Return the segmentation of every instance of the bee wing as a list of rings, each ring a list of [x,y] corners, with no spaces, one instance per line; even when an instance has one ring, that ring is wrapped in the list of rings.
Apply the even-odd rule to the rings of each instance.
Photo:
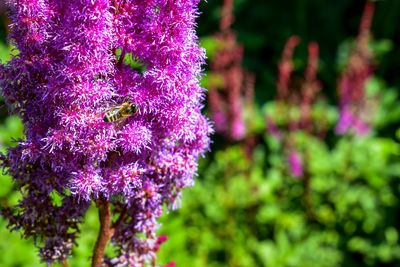
[[[121,109],[123,106],[121,105],[117,106],[115,106],[111,107],[104,112],[108,112]]]

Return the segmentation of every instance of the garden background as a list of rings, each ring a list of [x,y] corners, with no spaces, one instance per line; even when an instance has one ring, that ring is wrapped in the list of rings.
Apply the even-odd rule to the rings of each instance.
[[[201,14],[198,20],[198,34],[208,57],[203,84],[209,91],[206,103],[206,112],[216,125],[211,150],[201,161],[195,187],[184,190],[181,208],[163,216],[159,234],[168,236],[168,241],[162,244],[158,255],[160,264],[174,262],[179,266],[400,266],[399,222],[400,172],[399,142],[400,138],[400,74],[400,0],[372,1],[366,9],[364,0],[318,0],[254,1],[235,0],[232,13],[231,1],[210,1],[200,3]],[[32,240],[22,240],[19,233],[10,233],[6,228],[7,222],[0,218],[0,266],[46,266],[39,262]],[[78,243],[69,262],[70,266],[88,266],[98,229],[97,211],[93,208],[87,215]],[[0,136],[3,153],[12,140],[23,136],[23,127],[16,116],[8,114],[7,107],[3,105],[0,111]],[[3,175],[0,179],[0,206],[17,203],[19,195],[13,189],[10,177]],[[0,57],[3,62],[10,58],[11,48],[6,44],[7,28],[3,7],[0,28]]]

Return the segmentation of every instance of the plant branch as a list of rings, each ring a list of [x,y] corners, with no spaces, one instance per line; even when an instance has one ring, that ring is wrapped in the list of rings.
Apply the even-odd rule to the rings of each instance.
[[[117,67],[120,71],[122,68],[122,63],[123,65],[124,58],[126,54],[125,50],[122,50],[120,57],[117,63]]]
[[[125,217],[127,209],[127,208],[126,204],[121,211],[120,214],[119,218],[113,223],[111,228],[113,229],[111,230],[115,230],[122,222]]]
[[[67,259],[66,259],[62,262],[62,266],[65,267],[69,267],[68,262],[67,264]]]
[[[111,214],[110,203],[103,199],[95,201],[99,209],[100,228],[98,236],[93,252],[92,263],[91,267],[100,267],[103,259],[106,246],[109,240],[112,236],[115,230],[111,228]]]
[[[306,171],[303,178],[304,178],[304,203],[306,211],[306,213],[308,221],[312,221],[314,218],[313,210],[312,210],[311,191],[311,179],[310,174]]]

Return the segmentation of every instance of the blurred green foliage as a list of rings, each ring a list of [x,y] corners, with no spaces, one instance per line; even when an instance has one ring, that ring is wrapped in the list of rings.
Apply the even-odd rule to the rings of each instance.
[[[295,5],[286,4],[284,13],[282,3],[266,3],[243,1],[234,1],[240,12],[254,15],[245,23],[237,13],[238,39],[245,45],[244,65],[257,73],[256,94],[256,106],[247,116],[253,124],[251,133],[261,137],[251,156],[246,155],[246,143],[231,144],[218,135],[211,155],[202,160],[196,185],[183,193],[182,208],[163,216],[160,233],[170,236],[168,242],[161,247],[159,258],[163,264],[175,260],[178,266],[361,266],[400,266],[399,222],[400,168],[399,130],[394,134],[393,128],[399,128],[400,114],[398,88],[388,86],[388,81],[398,85],[398,79],[391,76],[390,71],[382,72],[388,64],[398,64],[399,60],[387,59],[398,52],[392,50],[400,42],[392,36],[382,36],[369,44],[374,53],[377,65],[376,75],[372,76],[364,86],[371,110],[367,113],[373,129],[371,134],[364,136],[355,136],[350,133],[342,137],[334,135],[333,130],[338,118],[338,110],[335,90],[337,76],[346,66],[358,24],[352,24],[353,35],[347,36],[341,27],[344,21],[357,22],[365,1],[336,1],[334,9],[330,0],[317,5],[316,1],[289,1]],[[325,100],[314,104],[311,115],[312,120],[327,128],[327,137],[324,141],[302,131],[297,131],[290,134],[299,151],[306,159],[304,163],[305,174],[300,180],[292,177],[288,170],[287,155],[281,141],[269,134],[264,134],[263,114],[268,114],[280,127],[288,124],[288,114],[282,114],[282,110],[290,114],[290,119],[301,116],[299,107],[289,105],[277,108],[277,102],[271,101],[276,91],[267,88],[273,88],[276,80],[276,65],[286,37],[300,33],[304,46],[296,51],[294,61],[295,74],[302,73],[306,63],[305,44],[332,27],[336,27],[336,32],[329,32],[329,41],[321,41],[316,38],[321,48],[321,79],[324,85],[323,93]],[[274,20],[278,15],[288,19],[277,19],[271,28],[264,28],[265,36],[256,27],[240,28],[259,20]],[[211,61],[218,47],[209,36],[203,44],[207,47],[207,54]],[[392,7],[399,12],[399,6],[391,0],[377,6],[377,17],[382,19],[382,10]],[[332,21],[318,21],[318,29],[309,24],[323,13],[328,17],[341,14]],[[306,16],[308,6],[321,7],[310,17]],[[342,17],[357,6],[359,16],[352,14],[345,21]],[[297,18],[302,25],[288,26],[287,22]],[[275,52],[263,62],[266,50]],[[293,18],[287,18],[293,11],[300,12]],[[310,183],[310,190],[306,189],[305,175]],[[256,16],[261,10],[269,14]],[[271,47],[280,42],[279,50]],[[259,56],[246,56],[257,51]],[[334,49],[335,53],[327,53],[327,49]],[[292,31],[299,27],[306,31]],[[267,38],[275,33],[277,38]]]
[[[315,217],[311,221],[307,218],[304,196],[304,180],[292,178],[287,171],[286,159],[282,153],[282,147],[273,136],[265,136],[265,148],[262,144],[255,148],[252,160],[247,159],[241,146],[237,145],[215,152],[215,156],[212,161],[202,160],[200,177],[195,186],[184,193],[182,208],[164,217],[161,232],[169,236],[168,242],[161,247],[159,257],[165,261],[176,260],[178,266],[242,266],[381,266],[386,263],[400,264],[400,259],[397,220],[393,214],[398,213],[399,177],[400,173],[399,152],[399,144],[391,139],[370,136],[363,138],[344,137],[331,149],[319,140],[298,132],[296,138],[301,148],[308,153],[309,159],[307,167],[310,173],[312,208]]]
[[[360,0],[322,0],[254,1],[236,0],[235,5],[236,22],[233,27],[245,49],[244,65],[256,74],[256,106],[245,110],[245,115],[251,123],[252,132],[259,137],[258,144],[249,158],[242,143],[228,144],[221,136],[215,135],[212,151],[201,162],[195,186],[184,191],[181,208],[160,218],[163,225],[158,233],[170,236],[158,254],[160,264],[176,261],[178,267],[185,266],[286,266],[400,266],[399,216],[400,176],[399,146],[400,134],[399,77],[397,73],[400,66],[400,31],[397,21],[400,14],[400,0],[379,1],[372,30],[379,41],[372,42],[371,46],[379,63],[375,76],[370,79],[366,86],[369,96],[380,96],[373,116],[374,130],[369,136],[359,137],[348,135],[337,137],[332,131],[338,115],[335,87],[337,75],[345,66],[352,40],[356,33],[364,2]],[[301,35],[302,42],[295,54],[295,72],[302,72],[306,63],[306,44],[313,39],[319,43],[321,53],[319,77],[324,85],[325,100],[314,106],[312,116],[315,121],[325,120],[328,128],[327,137],[324,141],[299,131],[293,134],[300,152],[307,157],[305,168],[311,182],[311,191],[306,195],[304,179],[296,179],[288,172],[286,155],[280,141],[265,132],[264,114],[269,113],[280,126],[288,122],[277,110],[273,101],[277,71],[276,65],[286,39],[293,34]],[[18,233],[9,231],[4,220],[0,217],[0,266],[45,266],[39,262],[32,240],[23,240]],[[88,266],[98,228],[97,211],[93,206],[87,214],[78,242],[68,263],[72,267]],[[202,15],[198,21],[202,44],[207,50],[207,57],[213,58],[217,45],[211,35],[218,30],[221,1],[201,1]],[[5,117],[5,108],[0,109],[0,131],[1,151],[14,144],[11,139],[23,138],[23,126],[16,116]],[[14,192],[11,177],[0,174],[0,205],[17,204],[18,194]],[[0,41],[0,58],[3,62],[10,59],[10,49],[4,41]],[[208,81],[223,82],[219,77],[210,75],[203,78],[203,85],[207,87]],[[130,64],[139,69],[144,67],[131,59]],[[305,196],[309,197],[311,205],[307,206]],[[0,29],[0,37],[4,38],[5,31]]]

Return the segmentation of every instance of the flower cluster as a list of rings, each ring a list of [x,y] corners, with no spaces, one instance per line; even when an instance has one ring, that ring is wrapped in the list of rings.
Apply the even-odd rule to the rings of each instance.
[[[351,53],[346,68],[339,79],[338,86],[338,91],[340,99],[340,106],[341,110],[338,124],[336,126],[335,130],[337,134],[343,134],[351,130],[358,134],[364,134],[370,132],[370,126],[367,118],[370,114],[366,113],[368,103],[365,90],[365,85],[367,80],[373,73],[373,54],[368,45],[370,38],[370,30],[375,7],[375,3],[367,1],[360,25],[359,32],[354,49]]]
[[[267,113],[265,118],[268,132],[284,143],[287,157],[288,168],[292,176],[298,178],[303,175],[303,161],[301,153],[297,150],[295,142],[291,138],[292,134],[300,129],[309,133],[313,132],[319,135],[322,129],[318,126],[324,123],[321,121],[315,122],[313,117],[312,110],[313,106],[317,100],[317,93],[321,90],[322,84],[317,78],[319,54],[318,44],[312,41],[308,46],[308,57],[307,66],[304,73],[304,79],[293,79],[293,56],[295,47],[300,43],[299,36],[291,36],[287,41],[283,50],[281,60],[278,65],[279,75],[277,82],[278,96],[276,103],[274,116]],[[273,118],[280,118],[281,129]]]
[[[14,113],[19,114],[25,126],[25,140],[19,140],[16,147],[8,150],[3,163],[21,191],[23,198],[17,206],[4,212],[12,229],[22,230],[25,236],[34,236],[42,258],[45,262],[64,261],[69,254],[79,230],[78,224],[93,199],[113,203],[113,213],[120,217],[113,225],[115,229],[112,240],[118,255],[108,261],[119,266],[132,266],[153,260],[159,243],[155,234],[158,225],[156,219],[161,214],[163,204],[174,207],[182,188],[192,185],[198,158],[209,148],[211,129],[210,122],[201,113],[204,90],[198,85],[205,56],[203,49],[199,47],[195,30],[198,0],[145,0],[73,0],[69,1],[47,0],[17,0],[11,4],[10,40],[20,52],[6,65],[0,66],[0,86],[6,102]],[[137,105],[138,112],[121,118],[121,111],[112,123],[102,120],[108,111],[120,110],[123,102]],[[54,195],[61,199],[61,203],[54,202]]]
[[[278,96],[278,109],[289,109],[282,113],[287,117],[284,120],[291,131],[301,129],[310,132],[315,130],[315,125],[313,125],[311,110],[312,106],[317,100],[317,93],[321,90],[322,84],[317,78],[319,54],[319,48],[317,43],[311,42],[308,46],[308,57],[307,66],[304,72],[304,76],[302,79],[293,77],[293,56],[295,47],[301,42],[298,36],[291,36],[286,43],[283,51],[281,60],[278,65],[279,75],[277,82]],[[271,125],[271,118],[267,119],[267,124],[269,128],[274,127]],[[291,108],[293,112],[289,112]]]
[[[220,32],[214,35],[217,47],[216,53],[210,64],[210,69],[213,74],[209,76],[216,79],[211,79],[209,95],[209,104],[212,118],[215,122],[215,128],[217,132],[235,141],[244,140],[247,130],[243,109],[244,106],[249,106],[253,99],[254,85],[255,76],[242,68],[243,46],[237,44],[236,35],[230,28],[234,20],[233,13],[233,0],[225,0],[221,11],[220,28]]]

